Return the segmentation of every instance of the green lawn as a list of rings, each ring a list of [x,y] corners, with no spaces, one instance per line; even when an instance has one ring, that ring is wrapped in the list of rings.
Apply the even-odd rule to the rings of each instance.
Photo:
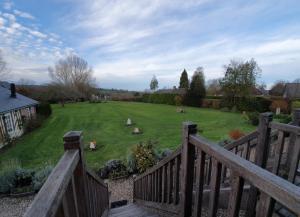
[[[26,135],[20,139],[15,146],[0,154],[0,161],[4,162],[8,159],[13,158],[19,159],[25,167],[36,167],[46,162],[55,164],[61,156],[63,152],[63,146],[62,137],[67,131],[74,130],[82,130],[84,134],[84,141],[87,143],[92,140],[96,140],[98,148],[96,151],[85,151],[88,164],[94,168],[99,168],[106,161],[113,158],[126,158],[132,146],[136,144],[140,141],[144,141],[148,139],[154,139],[159,142],[158,149],[168,148],[175,149],[180,144],[181,138],[181,125],[183,121],[192,121],[198,124],[198,128],[203,130],[202,135],[214,141],[218,141],[227,137],[229,131],[237,128],[245,132],[255,129],[244,120],[240,114],[223,112],[209,109],[191,108],[186,108],[187,113],[177,113],[175,106],[126,102],[107,102],[109,103],[92,104],[84,103],[68,104],[63,107],[57,105],[53,105],[53,115],[44,123],[42,127],[31,133]],[[137,126],[143,129],[144,133],[140,135],[131,135],[132,128],[125,126],[125,122],[129,116]]]

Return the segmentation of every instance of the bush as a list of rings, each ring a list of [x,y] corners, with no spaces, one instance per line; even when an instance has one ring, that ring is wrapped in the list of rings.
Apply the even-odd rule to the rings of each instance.
[[[221,101],[221,107],[224,107],[231,108],[236,105],[236,109],[239,111],[248,111],[252,112],[256,111],[260,113],[269,111],[269,108],[272,102],[271,100],[263,97],[249,97],[247,98],[239,97],[235,99],[235,102],[231,99],[224,97]]]
[[[0,193],[10,193],[12,188],[15,186],[15,179],[16,181],[15,171],[20,168],[21,168],[19,161],[15,160],[9,160],[4,163],[2,163],[2,165],[0,173]]]
[[[135,158],[132,153],[128,155],[127,160],[127,170],[129,174],[133,174],[137,172],[138,171],[137,168],[137,163]]]
[[[132,151],[133,157],[135,158],[137,170],[140,173],[142,173],[146,171],[146,169],[152,167],[155,163],[156,161],[155,156],[154,145],[157,143],[149,139],[149,141],[145,142],[146,143],[142,142],[134,147]]]
[[[30,186],[32,184],[32,180],[34,173],[34,171],[29,169],[19,168],[17,168],[15,172],[15,183],[14,187],[17,188],[21,188],[26,186]]]
[[[293,109],[300,108],[300,100],[296,100],[298,101],[293,101],[291,106],[292,108]]]
[[[104,179],[109,178],[110,178],[113,173],[119,173],[123,171],[126,171],[126,167],[124,163],[120,160],[112,159],[114,160],[110,160],[105,163],[104,167],[100,168],[99,172],[98,172],[100,177]],[[115,178],[114,176],[113,178]]]
[[[236,140],[244,136],[245,134],[241,131],[238,129],[236,129],[229,132],[229,137],[234,140]]]
[[[31,132],[36,129],[40,127],[41,127],[42,124],[45,119],[45,117],[40,115],[38,115],[34,118],[30,119],[25,122],[25,131],[26,133]]]
[[[45,116],[45,117],[49,117],[52,113],[52,109],[50,104],[46,102],[41,102],[43,103],[38,104],[36,111],[38,115]]]
[[[259,123],[259,113],[257,112],[250,112],[252,113],[248,113],[248,116],[249,120],[252,125],[257,126]]]
[[[34,191],[39,191],[40,189],[43,185],[47,179],[51,172],[53,168],[53,166],[48,165],[46,166],[42,169],[38,171],[34,174],[32,182]]]
[[[221,101],[220,99],[203,99],[202,103],[202,107],[207,108],[220,109]]]
[[[278,114],[280,115],[276,115],[275,114],[274,119],[281,123],[283,123],[287,124],[291,122],[292,121],[292,117],[291,115],[283,114]]]
[[[147,103],[161,104],[176,105],[175,97],[179,95],[178,94],[164,93],[155,93],[151,94],[143,94],[143,95],[140,100],[141,101]]]

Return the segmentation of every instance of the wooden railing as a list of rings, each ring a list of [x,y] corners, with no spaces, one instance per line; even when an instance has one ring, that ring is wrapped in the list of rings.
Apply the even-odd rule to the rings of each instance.
[[[269,112],[260,115],[260,123],[257,131],[243,138],[240,142],[246,151],[239,155],[234,149],[240,145],[236,143],[231,147],[227,147],[229,151],[196,135],[196,125],[187,123],[183,124],[183,139],[181,148],[149,170],[135,179],[134,184],[134,200],[141,205],[156,209],[167,216],[200,216],[208,211],[208,216],[215,216],[219,207],[227,210],[227,216],[238,216],[241,210],[245,211],[247,216],[271,216],[274,210],[275,202],[295,213],[300,215],[300,188],[293,184],[298,167],[300,151],[300,127],[271,122],[273,117]],[[285,144],[291,149],[287,180],[278,176]],[[270,172],[265,169],[271,152],[273,157]],[[221,188],[228,193],[222,203],[227,203],[220,206]],[[254,150],[253,160],[249,162],[251,146]],[[225,180],[227,180],[227,185],[223,185]],[[274,148],[270,152],[270,145]],[[274,135],[271,130],[276,131]]]
[[[26,212],[24,217],[95,217],[106,216],[108,211],[109,205],[108,189],[106,184],[92,171],[86,167],[84,159],[82,137],[82,133],[78,131],[68,132],[64,137],[64,146],[65,152],[60,160],[35,198],[33,202]]]

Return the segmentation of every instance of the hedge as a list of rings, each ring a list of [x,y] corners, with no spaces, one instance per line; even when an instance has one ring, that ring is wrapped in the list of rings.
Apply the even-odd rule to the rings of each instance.
[[[176,104],[175,99],[175,97],[179,94],[162,93],[156,93],[150,94],[146,93],[148,94],[143,94],[141,98],[137,101],[145,102],[146,103],[163,104],[174,105]]]
[[[235,99],[235,103],[231,100],[226,99],[228,98],[222,98],[221,103],[221,107],[225,107],[230,108],[236,107],[237,110],[242,111],[252,111],[250,112],[256,111],[260,113],[269,111],[270,110],[270,106],[272,102],[272,100],[267,98],[261,97],[250,97],[246,98],[238,97],[236,98]]]

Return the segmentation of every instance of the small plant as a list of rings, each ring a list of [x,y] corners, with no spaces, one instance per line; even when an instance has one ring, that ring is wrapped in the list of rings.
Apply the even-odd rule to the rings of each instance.
[[[114,174],[121,173],[123,171],[127,171],[125,164],[120,160],[114,159],[106,162],[104,166],[101,168],[100,169],[98,173],[99,173],[100,177],[104,179],[109,178],[112,173],[116,173]]]
[[[295,109],[300,108],[300,100],[295,100],[297,101],[293,101],[292,104],[292,109]]]
[[[148,142],[142,142],[134,147],[132,151],[134,158],[135,158],[138,172],[141,173],[145,172],[147,168],[151,167],[155,164],[156,160],[155,155],[154,146],[157,142],[150,140],[146,141]]]
[[[53,168],[53,166],[49,165],[46,166],[42,169],[36,172],[33,177],[32,184],[33,182],[33,187],[34,191],[36,191],[40,190],[40,189],[47,179],[51,172]]]
[[[257,126],[259,123],[259,113],[257,112],[250,112],[249,114],[248,112],[248,117],[251,124],[255,126]]]
[[[10,193],[12,188],[15,186],[15,182],[16,178],[15,171],[20,168],[21,168],[21,166],[18,160],[15,159],[9,160],[4,163],[2,163],[0,174],[0,193],[6,194],[4,193]]]
[[[280,115],[276,115],[275,114],[274,119],[281,123],[283,123],[287,124],[291,122],[292,120],[292,119],[291,115],[283,114],[278,114]]]
[[[236,140],[244,136],[245,134],[241,131],[238,129],[236,129],[229,132],[229,137],[234,140]]]

